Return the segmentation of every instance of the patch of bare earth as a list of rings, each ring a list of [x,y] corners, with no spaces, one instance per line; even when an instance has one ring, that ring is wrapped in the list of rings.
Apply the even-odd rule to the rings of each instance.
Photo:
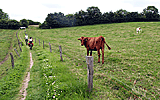
[[[27,91],[26,90],[28,87],[28,83],[30,80],[30,71],[26,73],[28,74],[26,75],[24,81],[23,79],[22,87],[20,91],[20,95],[22,95],[22,97],[18,100],[25,100],[25,99],[27,95]],[[32,55],[30,51],[30,70],[32,68],[33,64]]]
[[[30,26],[39,27],[39,25],[28,25]]]

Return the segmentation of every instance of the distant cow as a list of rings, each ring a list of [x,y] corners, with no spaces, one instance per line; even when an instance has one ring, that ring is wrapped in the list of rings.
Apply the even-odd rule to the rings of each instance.
[[[20,29],[26,29],[26,27],[20,27]]]
[[[81,40],[81,46],[85,45],[85,46],[87,49],[87,57],[89,54],[89,50],[90,52],[90,56],[92,56],[92,51],[97,51],[98,53],[98,63],[100,63],[100,48],[102,52],[102,64],[104,64],[104,42],[106,44],[109,50],[111,49],[107,44],[105,41],[105,38],[101,36],[97,37],[83,37],[83,35],[80,39],[79,37],[78,40]]]
[[[139,26],[136,30],[137,34],[138,33],[142,32],[142,30]]]

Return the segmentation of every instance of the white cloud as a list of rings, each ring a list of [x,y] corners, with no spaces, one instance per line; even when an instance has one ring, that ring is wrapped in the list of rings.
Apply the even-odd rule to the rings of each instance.
[[[4,0],[4,1],[0,3],[0,6],[3,11],[8,14],[11,19],[15,19],[19,21],[20,20],[24,18],[26,19],[30,19],[34,21],[44,22],[46,17],[47,17],[47,14],[57,12],[61,12],[65,14],[73,14],[81,10],[81,9],[85,11],[86,11],[87,8],[93,6],[97,6],[100,10],[102,13],[112,11],[114,12],[120,9],[122,9],[126,10],[130,12],[134,11],[138,12],[136,11],[140,12],[144,11],[142,10],[148,6],[154,6],[160,10],[160,1],[158,0],[55,0],[29,0],[25,1],[19,0]]]

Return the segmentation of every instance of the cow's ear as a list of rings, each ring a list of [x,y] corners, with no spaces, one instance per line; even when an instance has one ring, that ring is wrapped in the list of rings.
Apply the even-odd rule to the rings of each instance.
[[[81,40],[79,37],[78,40]]]
[[[85,38],[83,37],[82,35],[81,39]]]
[[[87,41],[88,39],[88,37],[86,37],[85,36],[84,41]]]

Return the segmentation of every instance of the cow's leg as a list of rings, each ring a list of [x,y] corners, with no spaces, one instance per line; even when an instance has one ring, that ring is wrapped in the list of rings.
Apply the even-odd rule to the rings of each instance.
[[[102,64],[104,64],[104,49],[100,49],[102,50]]]
[[[87,49],[87,57],[89,54],[89,49]]]
[[[90,56],[92,56],[92,49],[90,52]]]
[[[98,50],[98,63],[100,63],[100,50],[98,48],[97,52]]]

